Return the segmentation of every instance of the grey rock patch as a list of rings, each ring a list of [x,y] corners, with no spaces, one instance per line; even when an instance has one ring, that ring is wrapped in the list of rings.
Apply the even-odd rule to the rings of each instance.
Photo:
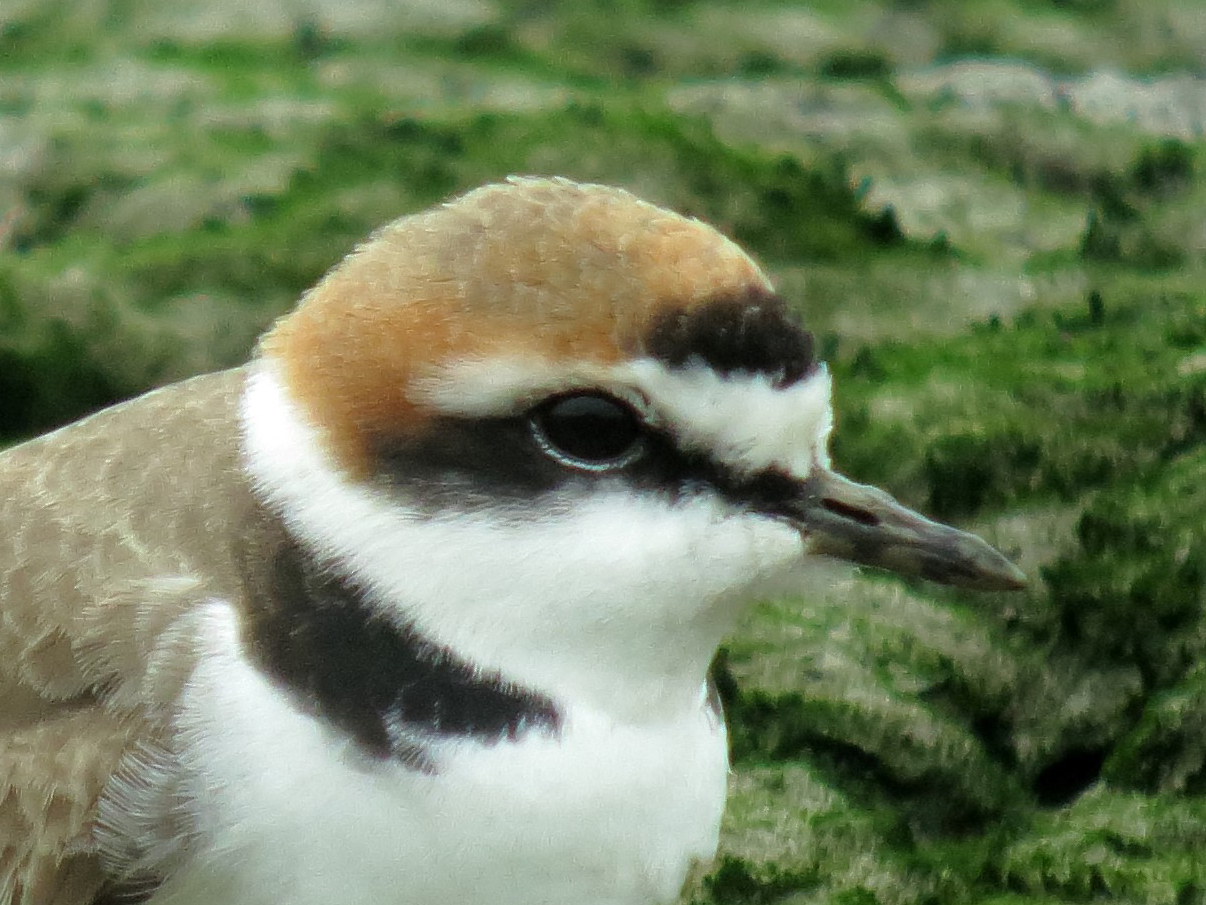
[[[214,185],[197,175],[184,173],[170,175],[90,206],[81,217],[81,222],[100,226],[116,241],[125,241],[167,233],[180,232],[200,225],[207,217],[219,215],[222,205],[214,196]]]
[[[1025,275],[1008,266],[994,270],[959,264],[922,269],[870,268],[861,275],[856,291],[852,291],[848,272],[813,264],[774,268],[772,278],[783,296],[797,302],[808,326],[815,331],[830,332],[842,337],[843,343],[872,343],[917,336],[957,336],[971,324],[982,323],[994,315],[1005,320],[1030,307],[1063,305],[1084,297],[1089,281],[1080,268],[1069,268],[1044,274]],[[916,394],[903,397],[900,404],[909,407],[901,411],[885,394],[876,403],[890,406],[877,414],[886,417],[906,417],[915,409]]]
[[[1082,664],[1061,661],[1054,656],[1046,662],[1041,680],[1033,681],[1017,699],[1014,747],[1021,764],[1032,769],[1067,750],[1089,748],[1106,743],[1127,711],[1133,709],[1143,694],[1143,679],[1135,665],[1105,666],[1097,670],[1086,671]]]
[[[975,523],[968,529],[980,535],[1007,554],[1027,573],[1032,589],[1042,584],[1041,566],[1048,564],[1076,546],[1076,527],[1083,509],[1083,503],[1076,503],[1021,509]],[[1007,604],[1006,617],[1013,615],[1012,610],[1018,606],[1017,601]]]
[[[677,86],[666,92],[665,101],[674,111],[709,117],[722,138],[746,143],[755,141],[788,147],[802,140],[842,148],[857,144],[898,147],[907,144],[908,126],[894,107],[877,89],[863,85],[802,85],[796,80],[776,80],[742,81],[730,79],[711,83]]]
[[[1189,377],[1206,372],[1206,351],[1197,351],[1185,357],[1178,363],[1177,370],[1178,374],[1185,377]]]
[[[828,52],[852,42],[854,37],[824,16],[801,6],[786,6],[772,9],[704,7],[694,14],[693,29],[702,33],[723,36],[726,44],[735,49],[756,50],[771,54],[781,60],[800,65],[811,65]]]
[[[301,25],[316,25],[327,35],[370,39],[386,33],[440,36],[452,35],[471,27],[493,21],[497,15],[496,7],[485,0],[287,0],[261,0],[253,4],[239,0],[215,0],[202,4],[184,0],[166,0],[147,10],[139,31],[141,36],[195,42],[236,39],[240,40],[288,37]]]
[[[972,107],[992,108],[1002,104],[1023,104],[1051,108],[1056,107],[1059,100],[1054,83],[1046,72],[1035,65],[1021,61],[976,59],[962,61],[901,74],[897,79],[897,87],[907,96],[914,99],[950,99]]]
[[[169,173],[125,192],[115,198],[104,197],[88,207],[80,217],[81,223],[101,227],[116,241],[130,241],[162,234],[181,232],[198,227],[211,220],[229,223],[248,222],[251,215],[244,202],[249,196],[282,194],[288,187],[290,178],[301,164],[301,158],[295,155],[271,154],[257,158],[241,171],[225,175],[222,179],[206,178],[193,173]]]
[[[41,131],[33,128],[27,118],[16,116],[0,116],[0,212],[15,204],[17,187],[23,184],[42,164],[49,152],[49,141]]]
[[[1206,131],[1206,80],[1192,75],[1179,75],[1150,79],[1139,79],[1115,72],[1103,71],[1066,84],[1061,89],[1074,113],[1090,121],[1102,124],[1123,123],[1150,134],[1191,139],[1201,138]]]
[[[475,109],[503,112],[532,112],[544,109],[551,109],[564,106],[572,98],[572,92],[564,87],[539,83],[518,78],[485,80],[469,90],[463,101]]]
[[[171,354],[163,358],[165,369],[163,380],[179,380],[196,373],[234,366],[243,362],[258,337],[274,317],[284,313],[293,304],[293,299],[287,297],[256,299],[254,306],[246,300],[227,297],[209,292],[198,292],[168,300],[146,319],[146,329],[157,334],[156,345],[170,350]]]
[[[1004,180],[976,173],[949,173],[911,170],[900,174],[876,175],[868,180],[864,203],[869,210],[877,210],[891,206],[896,213],[898,222],[907,235],[924,241],[946,233],[958,247],[970,247],[987,242],[998,253],[1021,261],[1035,251],[1048,251],[1075,245],[1084,228],[1084,211],[1078,204],[1070,203],[1066,213],[1050,209],[1050,204],[1037,211],[1027,190]]]
[[[47,110],[55,108],[77,109],[83,104],[98,103],[117,108],[133,108],[144,114],[148,104],[159,107],[186,99],[201,99],[213,93],[213,85],[207,77],[196,71],[164,66],[153,66],[125,56],[107,57],[104,62],[75,68],[59,67],[39,71],[20,80],[11,77],[0,84],[0,95],[21,91],[35,107]]]
[[[0,9],[0,27],[16,22],[19,22],[37,13],[45,0],[6,0],[5,4]]]
[[[353,86],[378,92],[392,101],[409,105],[403,113],[413,115],[425,112],[445,112],[449,106],[466,108],[473,111],[528,112],[564,106],[574,94],[569,88],[511,74],[477,75],[467,68],[424,60],[402,64],[371,59],[341,59],[323,63],[316,71],[318,80],[324,87],[342,89]]]
[[[898,66],[916,67],[929,63],[941,48],[941,38],[932,24],[921,15],[910,11],[890,9],[882,12],[856,47],[868,42],[882,52]]]
[[[274,138],[288,138],[297,127],[312,127],[328,122],[336,115],[338,105],[332,100],[313,100],[285,95],[263,97],[253,103],[242,105],[211,106],[198,113],[197,121],[206,128],[259,128]]]
[[[1064,109],[1085,120],[1101,125],[1124,124],[1149,134],[1194,139],[1206,134],[1206,79],[1188,73],[1152,78],[1136,77],[1105,69],[1078,78],[1057,79],[1035,64],[1006,60],[966,60],[902,74],[896,82],[903,93],[914,100],[935,102],[945,99],[975,108],[990,109],[1006,104],[1037,106],[1046,109]]]
[[[974,175],[933,173],[928,175],[912,174],[905,178],[876,178],[870,182],[865,198],[866,206],[873,210],[891,206],[897,213],[898,220],[906,233],[915,237],[931,236],[943,231],[954,233],[991,234],[1009,233],[1018,230],[1025,216],[1025,201],[1020,191],[1008,185]]]

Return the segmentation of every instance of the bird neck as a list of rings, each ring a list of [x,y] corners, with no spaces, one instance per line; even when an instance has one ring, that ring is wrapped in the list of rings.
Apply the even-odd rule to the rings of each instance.
[[[522,517],[492,510],[430,512],[409,503],[401,491],[350,478],[333,463],[318,434],[270,371],[262,368],[251,375],[243,405],[244,460],[262,507],[320,574],[336,576],[356,591],[356,606],[375,624],[384,624],[502,682],[566,706],[590,708],[625,722],[658,721],[698,706],[710,660],[747,596],[751,551],[761,547],[748,528],[705,506],[686,514],[656,499],[616,495],[526,511]],[[347,657],[360,655],[349,644]]]

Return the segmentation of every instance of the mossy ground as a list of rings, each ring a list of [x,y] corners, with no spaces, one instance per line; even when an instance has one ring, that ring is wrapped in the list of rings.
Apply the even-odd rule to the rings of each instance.
[[[834,567],[794,598],[759,606],[728,646],[719,668],[731,714],[735,775],[719,864],[689,896],[696,903],[1206,903],[1206,314],[1206,183],[1202,136],[1206,120],[1206,11],[1197,0],[829,0],[807,4],[710,0],[601,0],[573,5],[476,0],[286,3],[9,0],[0,9],[0,439],[8,443],[169,379],[241,361],[261,328],[377,224],[468,187],[518,171],[609,181],[713,222],[754,250],[813,329],[836,377],[838,466],[940,516],[974,527],[1016,555],[1035,580],[1027,593],[978,598]]]

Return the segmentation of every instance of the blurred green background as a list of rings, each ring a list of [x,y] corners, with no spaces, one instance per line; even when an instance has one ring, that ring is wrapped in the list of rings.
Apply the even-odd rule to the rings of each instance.
[[[720,667],[731,718],[735,770],[721,856],[713,873],[688,893],[695,903],[1206,903],[1206,176],[1206,4],[1198,0],[820,0],[811,4],[753,0],[261,0],[4,0],[0,7],[0,443],[10,443],[162,382],[243,361],[261,329],[377,224],[510,172],[552,174],[613,183],[716,224],[755,252],[812,329],[836,376],[836,464],[921,508],[979,531],[1018,559],[1035,580],[1026,594],[975,597],[833,566],[798,598],[759,606],[728,646]]]

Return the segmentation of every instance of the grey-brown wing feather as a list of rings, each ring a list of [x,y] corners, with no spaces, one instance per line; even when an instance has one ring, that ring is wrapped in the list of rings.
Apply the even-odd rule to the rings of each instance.
[[[93,832],[99,795],[127,752],[152,738],[188,672],[188,653],[162,647],[170,625],[200,600],[237,594],[230,533],[248,494],[237,457],[237,405],[245,373],[237,369],[176,384],[0,454],[0,836],[0,905],[90,905],[105,886]]]

